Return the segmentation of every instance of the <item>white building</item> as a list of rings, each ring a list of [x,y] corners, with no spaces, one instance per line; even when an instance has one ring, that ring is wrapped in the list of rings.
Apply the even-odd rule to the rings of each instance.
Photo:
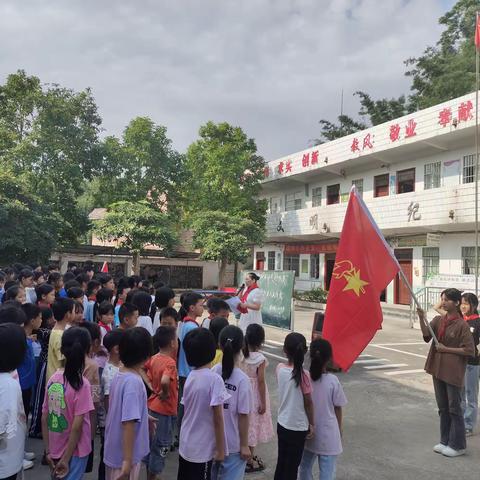
[[[254,249],[254,266],[258,269],[292,269],[296,271],[296,289],[307,290],[317,286],[328,288],[351,185],[355,184],[383,233],[395,250],[396,255],[415,289],[422,288],[426,280],[439,274],[473,275],[475,251],[474,221],[475,161],[475,97],[473,93],[330,142],[269,162],[265,174],[262,195],[269,203],[266,244]],[[387,289],[384,299],[390,303],[409,303],[409,294],[397,278]]]

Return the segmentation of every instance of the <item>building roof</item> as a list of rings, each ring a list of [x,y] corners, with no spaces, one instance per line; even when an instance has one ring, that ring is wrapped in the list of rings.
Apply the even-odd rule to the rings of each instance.
[[[107,211],[107,209],[105,208],[94,208],[87,217],[91,220],[100,220],[104,218]]]

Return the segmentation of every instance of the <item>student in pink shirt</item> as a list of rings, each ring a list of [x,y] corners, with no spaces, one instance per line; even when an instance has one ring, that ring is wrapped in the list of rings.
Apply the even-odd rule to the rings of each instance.
[[[312,384],[312,397],[315,407],[315,433],[314,437],[306,441],[302,459],[299,470],[299,480],[313,480],[312,470],[314,463],[318,460],[321,480],[335,480],[337,456],[342,453],[342,407],[346,405],[347,401],[341,385],[337,377],[331,373],[327,373],[327,364],[332,358],[332,347],[327,340],[319,338],[313,341],[310,346],[310,356],[311,360],[310,373]]]
[[[56,371],[48,381],[46,388],[43,406],[42,431],[45,447],[46,458],[52,471],[52,478],[59,477],[68,480],[78,480],[83,477],[91,449],[91,437],[90,414],[94,409],[89,381],[82,374],[85,363],[85,358],[90,349],[91,342],[89,332],[82,328],[73,327],[64,331],[61,342],[61,352],[65,359],[65,367]]]
[[[223,412],[224,402],[230,398],[224,385],[224,381],[220,375],[210,370],[210,363],[214,359],[216,348],[216,343],[212,333],[204,328],[195,328],[186,335],[183,341],[187,364],[193,368],[185,383],[182,401],[185,410],[180,435],[178,480],[210,480],[211,474],[212,461],[222,462],[227,454]]]

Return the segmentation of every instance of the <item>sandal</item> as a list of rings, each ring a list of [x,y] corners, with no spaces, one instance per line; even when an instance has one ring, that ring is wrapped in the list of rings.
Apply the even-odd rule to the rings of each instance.
[[[256,456],[255,456],[249,461],[248,461],[246,466],[245,473],[251,473],[263,471],[265,468],[265,466],[262,460]],[[257,464],[255,467],[255,463]]]

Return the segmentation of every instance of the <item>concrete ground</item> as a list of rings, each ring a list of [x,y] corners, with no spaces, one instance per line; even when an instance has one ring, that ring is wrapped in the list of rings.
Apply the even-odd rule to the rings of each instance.
[[[467,456],[451,459],[433,453],[432,448],[439,440],[439,421],[430,376],[422,371],[428,347],[423,341],[419,331],[408,328],[408,319],[389,317],[384,320],[383,328],[375,337],[348,373],[340,373],[339,377],[349,401],[344,411],[344,452],[338,459],[337,480],[428,480],[435,478],[480,479],[480,434],[468,439]],[[281,346],[286,333],[274,328],[267,328],[267,342],[264,349],[270,361],[267,373],[268,386],[272,402],[272,412],[275,420],[277,405],[277,390],[274,369],[283,356]],[[270,443],[259,447],[258,452],[268,466],[264,472],[246,476],[254,480],[273,479],[277,453],[276,439]],[[304,334],[309,340],[313,315],[312,310],[298,309],[296,313],[296,330]],[[50,478],[48,468],[40,465],[38,460],[34,469],[24,473],[27,480],[45,480]],[[163,479],[176,479],[177,456],[175,452],[169,456]],[[28,449],[40,454],[42,447],[41,441],[28,439]],[[96,474],[85,475],[86,479],[97,479]]]

